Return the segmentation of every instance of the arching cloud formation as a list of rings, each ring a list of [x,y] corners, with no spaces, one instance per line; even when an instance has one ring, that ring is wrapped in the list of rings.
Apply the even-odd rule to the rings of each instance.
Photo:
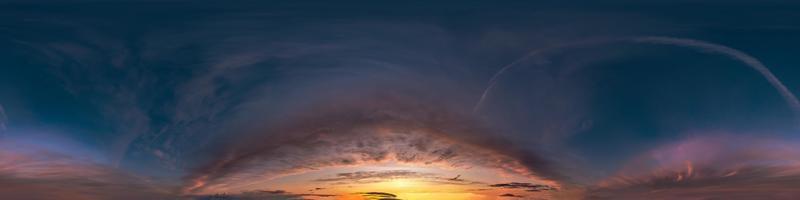
[[[342,166],[357,166],[390,162],[408,164],[439,166],[443,168],[466,168],[480,167],[490,169],[513,176],[529,177],[534,180],[553,182],[564,178],[557,169],[548,168],[551,163],[543,157],[539,157],[533,152],[529,152],[513,147],[513,143],[486,137],[485,132],[490,130],[472,125],[469,119],[440,110],[442,108],[422,106],[411,100],[389,95],[378,99],[370,100],[375,97],[359,97],[358,105],[339,104],[333,101],[327,101],[314,109],[314,113],[286,122],[287,126],[264,130],[250,137],[238,138],[207,166],[197,171],[188,190],[202,190],[208,187],[213,191],[233,189],[242,185],[254,185],[250,181],[257,182],[283,175]]]

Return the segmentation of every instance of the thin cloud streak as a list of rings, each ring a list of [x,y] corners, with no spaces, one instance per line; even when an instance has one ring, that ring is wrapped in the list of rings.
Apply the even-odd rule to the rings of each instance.
[[[699,40],[668,37],[640,37],[631,39],[636,42],[673,45],[699,49],[716,53],[722,54],[739,61],[745,64],[755,70],[771,84],[779,93],[784,99],[789,106],[795,113],[799,119],[800,117],[800,102],[796,96],[783,84],[783,82],[772,73],[769,68],[756,58],[742,51],[726,46]]]
[[[522,62],[536,56],[540,56],[545,53],[565,49],[603,44],[607,44],[623,42],[628,42],[670,45],[702,50],[720,54],[727,56],[742,63],[756,71],[775,88],[798,118],[800,118],[800,101],[763,63],[754,57],[744,52],[727,46],[699,40],[669,37],[647,36],[649,37],[637,37],[618,39],[607,39],[589,40],[565,44],[542,48],[528,52],[525,55],[502,67],[491,77],[477,102],[473,108],[473,113],[478,113],[484,105],[486,100],[491,92],[496,86],[499,78],[509,70],[517,66]]]

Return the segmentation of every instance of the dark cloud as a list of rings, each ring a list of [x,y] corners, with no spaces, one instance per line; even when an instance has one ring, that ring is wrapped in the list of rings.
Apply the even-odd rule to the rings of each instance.
[[[519,198],[523,198],[524,196],[512,194],[510,193],[506,193],[498,196],[502,197],[506,197]]]
[[[514,189],[518,189],[530,192],[548,191],[553,190],[557,190],[557,189],[551,186],[547,185],[530,183],[511,182],[509,183],[504,183],[488,185],[491,187],[500,188]]]
[[[363,193],[358,193],[368,200],[400,200],[398,197],[397,199],[397,195],[389,193],[383,192],[367,192]]]

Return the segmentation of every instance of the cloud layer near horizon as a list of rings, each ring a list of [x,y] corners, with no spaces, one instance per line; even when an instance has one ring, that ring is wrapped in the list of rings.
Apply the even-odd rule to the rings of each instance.
[[[79,199],[94,200],[117,199],[145,199],[164,200],[176,198],[174,194],[177,187],[144,178],[97,162],[87,158],[76,155],[71,155],[34,145],[27,145],[20,142],[21,141],[0,141],[0,192],[3,198],[34,200],[61,199]]]
[[[711,133],[655,149],[634,159],[616,175],[600,182],[588,197],[599,199],[791,199],[800,197],[800,192],[796,188],[800,187],[800,149],[796,148],[799,142]]]

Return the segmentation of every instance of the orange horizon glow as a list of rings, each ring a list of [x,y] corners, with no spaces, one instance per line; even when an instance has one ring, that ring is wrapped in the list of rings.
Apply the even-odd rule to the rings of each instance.
[[[539,182],[523,175],[513,176],[507,172],[501,172],[497,170],[480,167],[473,167],[468,169],[450,168],[444,168],[428,165],[415,165],[404,163],[383,163],[373,165],[333,167],[278,177],[268,180],[236,190],[229,188],[225,191],[206,191],[206,194],[223,193],[238,193],[250,191],[284,191],[291,194],[334,195],[329,197],[304,197],[311,199],[360,200],[370,199],[362,194],[373,192],[389,193],[395,195],[399,199],[438,199],[442,200],[497,199],[500,194],[512,193],[541,196],[547,194],[547,192],[532,193],[513,189],[488,187],[489,184],[513,182]],[[320,181],[321,179],[335,178],[337,174],[357,172],[405,172],[422,174],[415,176],[381,177],[369,177],[359,180]]]

